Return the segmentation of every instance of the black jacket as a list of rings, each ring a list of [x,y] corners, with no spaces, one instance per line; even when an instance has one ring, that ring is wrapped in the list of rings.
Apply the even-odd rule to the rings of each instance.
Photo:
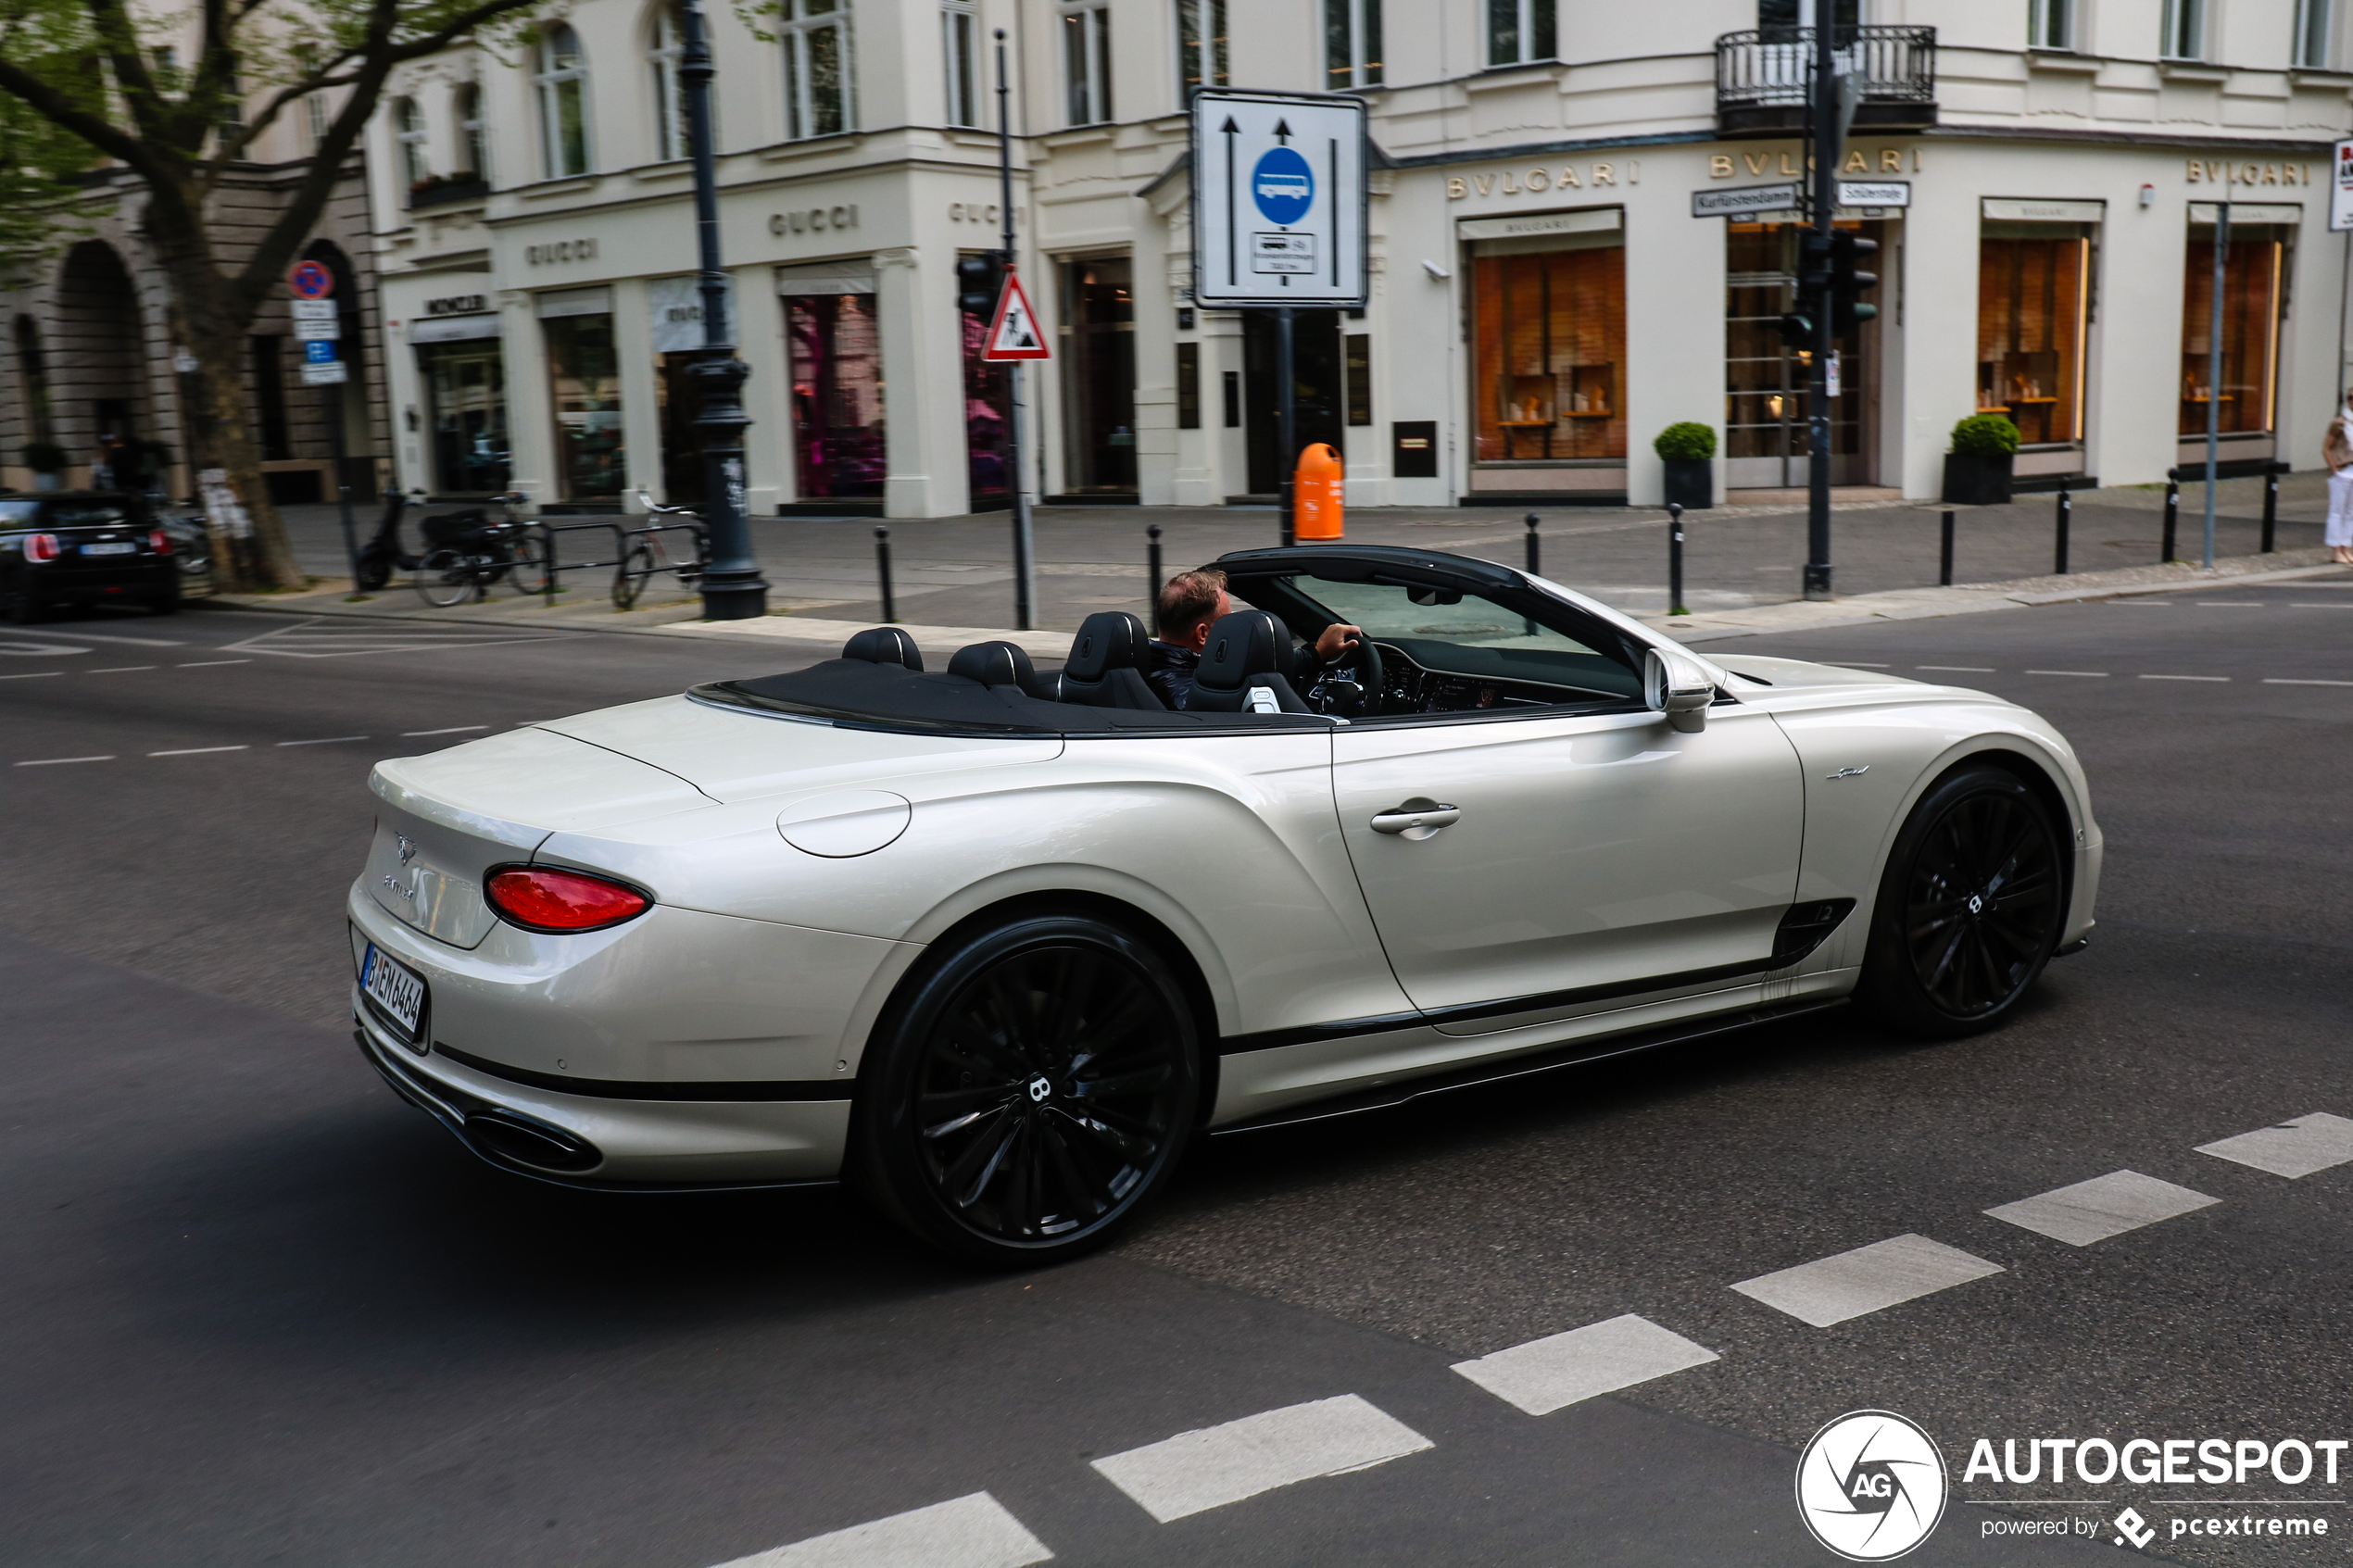
[[[1144,674],[1147,684],[1171,711],[1183,709],[1201,659],[1199,652],[1154,639],[1150,643],[1151,667]]]

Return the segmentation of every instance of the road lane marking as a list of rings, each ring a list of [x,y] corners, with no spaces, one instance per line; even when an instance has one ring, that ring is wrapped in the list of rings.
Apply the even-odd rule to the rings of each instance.
[[[17,767],[59,765],[117,759],[112,754],[105,755],[25,760],[15,763]]]
[[[487,730],[489,726],[483,724],[475,724],[401,733],[401,738],[416,738]]]
[[[2289,678],[2264,678],[2262,684],[2324,686],[2353,686],[2353,680],[2293,679]]]
[[[1922,1236],[1908,1234],[1736,1284],[1730,1287],[1818,1328],[1828,1326],[2004,1271],[2004,1267]]]
[[[1636,1314],[1626,1314],[1453,1365],[1452,1370],[1529,1414],[1541,1416],[1577,1402],[1719,1359],[1718,1355]]]
[[[302,746],[327,744],[336,744],[365,741],[372,737],[366,735],[354,735],[350,736],[293,740],[277,743],[278,747]]]
[[[2264,608],[2266,601],[2194,601],[2194,608]]]
[[[2196,1147],[2196,1151],[2294,1179],[2353,1160],[2353,1120],[2316,1111],[2270,1127]]]
[[[2077,1248],[2219,1203],[2221,1199],[2126,1169],[1982,1211],[1988,1215]]]
[[[21,640],[0,640],[0,656],[24,658],[84,655],[94,650],[89,648],[60,644]]]
[[[7,680],[48,677],[61,675],[64,671],[54,671],[36,672],[24,672],[0,675],[0,680]]]
[[[1916,670],[1943,672],[1973,672],[1985,673],[1997,672],[1994,669],[1988,667],[1927,666],[1916,666]]]
[[[93,673],[132,672],[135,671],[151,671],[158,667],[151,666],[110,667],[91,670],[84,672]]]
[[[2288,608],[2336,609],[2353,609],[2353,604],[2339,602],[2291,602]]]
[[[146,755],[151,758],[170,757],[208,754],[246,750],[249,746],[242,745],[191,748],[153,751]]]
[[[1051,1560],[1054,1554],[989,1494],[984,1491],[735,1560],[720,1568],[1019,1568]]]
[[[254,660],[241,659],[194,662],[178,664],[175,668],[187,669],[219,667],[228,665],[238,665],[250,663]]]
[[[1434,1447],[1433,1442],[1353,1394],[1270,1411],[1093,1461],[1093,1467],[1164,1524],[1301,1481],[1364,1469]]]
[[[2145,680],[2208,683],[2228,683],[2231,677],[2171,674],[2155,674],[2144,673],[2137,677]]]
[[[184,646],[182,641],[124,636],[117,634],[104,634],[87,631],[78,627],[59,628],[55,634],[77,641],[95,641],[157,648]]]
[[[2038,670],[2031,669],[2023,671],[2030,675],[2075,677],[2080,678],[2109,678],[2109,672],[2052,670]]]
[[[1893,667],[1889,664],[1865,661],[1844,660],[1837,667],[1878,669],[1888,669]]]

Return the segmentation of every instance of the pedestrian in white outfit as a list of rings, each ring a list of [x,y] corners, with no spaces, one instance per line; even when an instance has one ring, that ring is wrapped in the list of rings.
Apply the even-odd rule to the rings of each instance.
[[[2328,427],[2323,442],[2323,458],[2330,470],[2329,506],[2324,540],[2335,563],[2353,566],[2353,389],[2347,389],[2347,401]]]

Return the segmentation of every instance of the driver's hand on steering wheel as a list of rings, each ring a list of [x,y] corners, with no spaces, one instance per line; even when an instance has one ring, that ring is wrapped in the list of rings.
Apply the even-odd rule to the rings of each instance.
[[[1326,628],[1315,644],[1313,651],[1319,663],[1328,665],[1334,662],[1353,644],[1362,641],[1364,634],[1360,627],[1345,623],[1336,623]]]

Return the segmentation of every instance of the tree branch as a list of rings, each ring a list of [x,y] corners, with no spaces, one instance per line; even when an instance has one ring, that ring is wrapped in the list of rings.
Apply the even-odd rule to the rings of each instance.
[[[99,152],[127,165],[152,182],[171,180],[176,174],[157,158],[146,143],[106,119],[100,113],[79,107],[69,96],[42,78],[7,60],[0,59],[0,89],[20,99],[36,113],[65,131],[83,140]]]

